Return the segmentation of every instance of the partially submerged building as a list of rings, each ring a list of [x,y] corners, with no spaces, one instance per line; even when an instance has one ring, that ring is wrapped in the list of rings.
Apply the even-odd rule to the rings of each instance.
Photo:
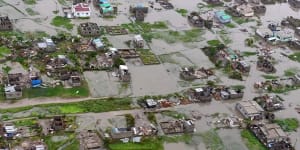
[[[11,21],[8,16],[4,16],[6,17],[0,17],[0,31],[8,31],[13,30],[13,25]]]
[[[200,16],[198,12],[191,12],[188,16],[188,20],[190,24],[196,27],[204,27],[205,22],[203,18]]]
[[[276,71],[276,69],[270,60],[265,57],[259,57],[257,62],[256,65],[257,69],[266,73],[275,73]]]
[[[263,95],[265,96],[262,96],[254,98],[254,102],[255,100],[261,107],[267,111],[272,111],[284,109],[284,106],[281,100],[277,95],[275,96]]]
[[[95,23],[89,22],[85,23],[81,23],[78,28],[79,32],[82,36],[100,36],[100,30],[99,26]]]
[[[292,7],[296,8],[300,8],[300,1],[298,0],[288,0],[288,2]]]
[[[211,96],[212,88],[210,87],[205,87],[201,88],[191,89],[188,91],[189,98],[191,101],[198,102],[210,102],[212,99],[212,94]]]
[[[250,131],[258,138],[260,142],[264,144],[268,149],[273,150],[294,150],[290,142],[290,138],[287,135],[281,128],[279,125],[275,124],[250,124],[249,127]]]
[[[85,150],[89,150],[100,149],[102,146],[102,142],[100,138],[96,132],[94,131],[89,130],[87,131],[80,132],[79,137],[80,143],[84,148]]]
[[[203,79],[206,79],[210,76],[214,75],[213,71],[210,69],[206,69],[202,67],[202,68],[195,70],[194,68],[190,67],[189,68],[185,67],[186,68],[182,68],[182,70],[180,72],[180,77],[185,80]]]
[[[191,133],[195,131],[195,123],[191,120],[174,120],[176,121],[160,122],[160,127],[161,125],[162,131],[166,134],[170,134],[187,133]]]
[[[56,45],[51,38],[48,38],[44,37],[42,42],[37,43],[37,45],[40,50],[40,51],[45,52],[52,52],[56,51]]]
[[[65,128],[65,121],[63,116],[54,116],[52,120],[51,118],[51,128],[50,130],[58,131],[60,130],[64,130]]]
[[[222,98],[220,99],[227,100],[239,99],[243,98],[244,94],[244,92],[240,89],[233,89],[228,87],[224,87],[226,88],[216,89],[215,90],[217,94],[219,92],[220,97]]]
[[[19,86],[15,85],[11,86],[13,85],[7,85],[9,86],[5,86],[4,90],[6,99],[18,99],[22,98],[22,88]]]
[[[263,119],[263,115],[264,111],[262,107],[256,102],[254,101],[249,100],[247,101],[241,101],[236,104],[236,109],[241,113],[244,118],[254,120],[259,120]]]
[[[74,5],[73,4],[71,10],[74,17],[83,18],[89,18],[91,14],[91,9],[89,5],[90,4],[84,3],[78,3]]]
[[[266,6],[262,5],[255,5],[257,6],[253,6],[252,8],[254,12],[254,14],[259,15],[260,14],[264,14],[266,11]]]
[[[145,44],[145,42],[142,36],[140,35],[135,35],[133,39],[133,44],[135,48],[143,48]]]
[[[118,72],[119,78],[121,81],[125,82],[129,82],[131,79],[131,77],[127,66],[125,65],[120,65],[119,68]]]
[[[215,15],[215,17],[219,22],[224,24],[229,23],[230,23],[232,19],[230,15],[227,14],[223,11],[216,11],[214,17]]]

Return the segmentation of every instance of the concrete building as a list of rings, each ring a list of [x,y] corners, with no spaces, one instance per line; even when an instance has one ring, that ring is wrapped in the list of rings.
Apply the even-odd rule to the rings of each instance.
[[[0,31],[8,31],[13,30],[13,25],[8,16],[4,17],[0,17]]]
[[[100,30],[99,26],[95,23],[89,22],[85,23],[81,23],[78,28],[79,32],[82,36],[100,36]]]
[[[91,10],[89,4],[85,3],[77,3],[79,4],[72,5],[72,6],[71,10],[74,17],[85,18],[89,18],[91,14]]]
[[[276,124],[252,124],[251,126],[250,124],[250,129],[253,133],[260,141],[262,143],[269,149],[272,150],[294,150],[294,149],[291,145],[290,140],[286,133],[282,130],[280,126]]]
[[[263,115],[264,111],[258,103],[254,101],[248,100],[250,101],[242,101],[237,103],[236,105],[236,109],[242,114],[244,118],[254,120],[259,120],[263,118]]]

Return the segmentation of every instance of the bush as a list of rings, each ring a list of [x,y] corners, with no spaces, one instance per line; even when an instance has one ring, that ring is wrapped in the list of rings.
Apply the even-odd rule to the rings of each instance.
[[[135,125],[135,118],[130,114],[125,114],[126,121],[128,129],[129,128],[136,126]]]
[[[299,121],[295,118],[289,118],[285,119],[277,119],[273,121],[278,124],[283,130],[283,131],[287,132],[296,131],[299,126]]]
[[[62,27],[67,29],[69,30],[73,29],[73,26],[75,25],[71,24],[71,20],[67,18],[61,16],[57,16],[55,17],[54,17],[51,23],[53,25],[58,27]]]
[[[150,122],[156,125],[157,123],[156,117],[154,112],[153,114],[152,112],[150,113],[148,113],[147,117]]]

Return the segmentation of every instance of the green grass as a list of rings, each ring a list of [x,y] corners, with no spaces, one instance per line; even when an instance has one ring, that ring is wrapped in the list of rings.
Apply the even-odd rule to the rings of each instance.
[[[182,32],[176,31],[165,31],[153,33],[152,35],[154,39],[161,39],[167,42],[168,43],[184,42],[187,43],[192,42],[196,42],[200,41],[201,36],[204,32],[203,30],[199,29],[194,29],[190,30],[187,30]]]
[[[201,136],[204,143],[205,143],[206,147],[209,147],[210,150],[221,150],[226,149],[222,140],[219,136],[217,132],[213,129],[210,130],[205,132],[199,135]]]
[[[22,120],[14,121],[14,123],[13,121],[14,125],[18,127],[19,126],[24,126],[28,127],[33,126],[37,124],[37,120],[33,119],[24,119]]]
[[[289,118],[285,119],[277,119],[273,121],[278,124],[283,130],[283,131],[287,132],[296,131],[299,126],[299,121],[295,118]]]
[[[65,147],[63,150],[75,150],[79,148],[80,147],[80,143],[78,139],[73,139],[71,142],[71,144]]]
[[[255,21],[256,20],[247,18],[239,17],[232,17],[232,18],[234,21],[235,22],[238,24],[241,24],[239,25],[246,23]]]
[[[151,113],[153,112],[147,114],[147,118],[152,124],[156,125],[157,124],[157,120],[155,114],[156,113]]]
[[[59,4],[64,5],[66,5],[67,4],[65,0],[58,0]]]
[[[39,13],[30,8],[26,8],[25,11],[31,16],[39,15]]]
[[[163,150],[163,142],[157,138],[144,138],[141,143],[131,143],[133,142],[125,143],[119,142],[107,145],[110,150]]]
[[[61,86],[57,86],[53,88],[52,87],[46,88],[33,88],[25,89],[23,93],[24,95],[24,97],[28,98],[47,97],[54,97],[69,98],[73,98],[88,97],[89,95],[89,90],[87,85],[83,85],[79,87],[65,88]]]
[[[160,64],[160,63],[156,56],[151,50],[147,49],[138,49],[137,51],[144,65]]]
[[[244,52],[242,52],[242,56],[246,57],[253,56],[257,54],[256,52],[246,51]]]
[[[299,69],[297,68],[288,68],[290,69],[286,69],[284,72],[284,76],[290,77],[293,76],[299,72]]]
[[[221,44],[221,41],[217,40],[209,40],[211,41],[207,41],[207,44],[210,46],[216,47]]]
[[[11,50],[8,48],[4,46],[0,46],[0,58],[1,58],[9,54],[11,54]]]
[[[58,149],[65,144],[69,142],[73,142],[73,139],[74,141],[76,137],[74,133],[66,133],[60,136],[67,136],[67,138],[59,141],[53,141],[52,136],[49,136],[45,137],[45,142],[47,146],[48,150],[56,150]],[[76,147],[77,150],[80,147]]]
[[[248,148],[250,150],[267,150],[267,148],[261,143],[260,142],[255,136],[255,135],[250,132],[249,130],[245,129],[244,128],[241,132],[241,136],[243,139],[243,140]]]
[[[24,3],[28,5],[32,5],[36,4],[36,0],[23,0]]]
[[[85,113],[92,112],[98,113],[103,112],[104,112],[120,110],[127,110],[131,109],[131,99],[129,98],[118,99],[116,98],[107,98],[109,99],[104,99],[90,100],[78,102],[66,103],[58,104],[54,103],[50,104],[43,104],[39,105],[22,107],[5,109],[0,109],[0,113],[14,113],[23,112],[31,109],[35,107],[43,109],[49,111],[50,115],[63,114]]]
[[[65,28],[69,30],[73,29],[73,26],[75,25],[72,24],[70,19],[60,16],[55,16],[57,17],[54,17],[51,23],[53,25],[57,27],[61,27]]]
[[[170,110],[161,112],[161,114],[167,116],[177,119],[181,119],[185,118],[186,120],[187,116],[185,114],[177,112],[178,111],[168,111]]]
[[[188,11],[185,9],[176,9],[176,12],[180,14],[184,17],[187,16]]]
[[[297,52],[293,54],[288,56],[291,60],[296,61],[300,63],[300,52]]]
[[[266,78],[264,79],[273,80],[278,79],[280,77],[273,75],[262,75],[262,77]]]
[[[236,26],[232,23],[228,23],[224,25],[227,27],[230,28],[235,28]]]

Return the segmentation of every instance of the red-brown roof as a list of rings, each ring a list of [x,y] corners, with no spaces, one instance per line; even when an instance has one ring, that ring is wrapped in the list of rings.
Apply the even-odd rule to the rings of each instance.
[[[75,11],[90,11],[90,8],[88,4],[84,3],[79,3],[75,5],[74,6]]]

